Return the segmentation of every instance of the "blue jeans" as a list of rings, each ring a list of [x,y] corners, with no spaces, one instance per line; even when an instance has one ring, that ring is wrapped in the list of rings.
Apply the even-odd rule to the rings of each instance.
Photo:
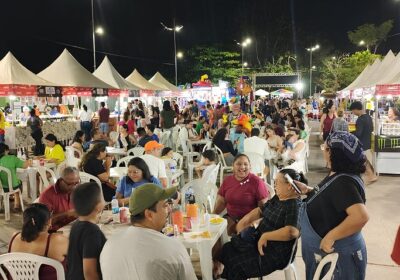
[[[99,123],[99,129],[101,133],[106,134],[107,134],[109,130],[109,126],[108,123]]]

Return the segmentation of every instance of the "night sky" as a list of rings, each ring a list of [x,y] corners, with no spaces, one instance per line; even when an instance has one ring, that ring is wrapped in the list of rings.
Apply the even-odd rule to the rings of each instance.
[[[174,19],[185,28],[177,35],[178,50],[184,51],[197,45],[219,45],[227,50],[240,51],[234,40],[239,41],[248,36],[253,39],[253,43],[244,56],[251,64],[258,58],[264,61],[285,51],[296,52],[300,66],[306,62],[307,53],[304,48],[316,43],[321,44],[320,56],[345,52],[353,52],[358,49],[347,40],[347,32],[364,23],[380,23],[389,19],[395,19],[395,26],[391,34],[400,33],[400,1],[392,0],[245,0],[158,0],[95,0],[95,23],[105,29],[105,35],[96,39],[97,51],[116,54],[121,56],[108,55],[111,61],[124,78],[136,67],[148,79],[158,70],[167,77],[173,77],[173,35],[161,28],[160,21],[171,27]],[[89,70],[93,70],[92,55],[91,15],[90,0],[10,0],[1,2],[0,31],[1,29],[0,50],[1,58],[10,50],[29,69],[36,73],[44,69],[67,47],[79,62]],[[400,47],[400,36],[389,38],[377,51],[384,54],[389,48],[398,53]],[[97,66],[101,61],[105,54],[97,53]]]

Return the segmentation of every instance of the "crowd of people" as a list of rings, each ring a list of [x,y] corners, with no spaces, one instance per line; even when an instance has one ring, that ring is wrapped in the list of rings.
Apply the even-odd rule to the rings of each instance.
[[[340,254],[336,273],[343,279],[365,279],[366,249],[361,230],[369,219],[365,204],[365,191],[361,175],[372,166],[368,162],[370,145],[367,135],[370,123],[358,103],[352,104],[351,109],[358,117],[355,133],[351,134],[341,112],[336,113],[334,102],[326,102],[321,118],[314,100],[271,99],[256,101],[252,113],[242,111],[239,104],[199,104],[193,99],[182,109],[174,102],[164,101],[161,112],[157,106],[146,107],[139,99],[129,103],[118,126],[118,138],[109,137],[109,111],[103,103],[99,112],[100,119],[99,128],[91,128],[90,115],[85,107],[80,114],[82,130],[78,131],[70,145],[83,154],[78,167],[66,166],[57,181],[42,192],[37,203],[32,204],[24,211],[22,231],[13,235],[9,245],[9,252],[25,252],[45,256],[62,262],[68,279],[196,279],[190,258],[182,243],[161,233],[170,211],[170,203],[179,204],[182,195],[176,187],[169,187],[167,175],[169,167],[165,160],[172,160],[174,151],[181,147],[184,154],[189,140],[208,140],[210,145],[203,149],[202,144],[195,148],[202,153],[195,165],[195,171],[199,178],[208,177],[222,156],[226,165],[232,167],[232,175],[225,176],[220,185],[213,213],[223,215],[228,221],[227,233],[232,237],[230,242],[222,245],[218,243],[213,247],[214,275],[229,279],[244,279],[266,275],[283,268],[290,262],[300,234],[302,241],[302,254],[306,267],[307,279],[312,279],[317,265],[316,256],[322,257],[334,251]],[[307,186],[307,155],[310,133],[307,118],[320,120],[321,137],[324,141],[323,152],[330,173],[314,188]],[[97,224],[106,202],[117,199],[120,206],[129,206],[132,225],[107,240]],[[128,160],[127,173],[115,183],[110,177],[110,169],[117,162],[107,153],[106,146],[128,149],[138,146],[144,147],[144,154]],[[53,134],[45,135],[45,147],[41,148],[41,139],[36,142],[35,155],[42,156],[59,166],[65,159],[65,148]],[[8,148],[0,143],[0,165],[12,170],[30,165],[7,154]],[[253,173],[249,154],[258,154],[263,160],[272,162],[275,172],[271,173],[268,165],[258,174]],[[79,170],[97,177],[101,183],[101,189],[93,182],[80,184]],[[55,279],[52,268],[43,265],[39,273],[45,279]],[[61,228],[75,219],[68,239],[56,231]],[[32,135],[40,139],[40,122],[32,116]],[[276,194],[274,197],[264,178],[272,175]],[[175,126],[179,126],[178,141],[174,141],[173,133]],[[301,189],[300,194],[291,186],[291,179]],[[19,181],[13,172],[13,185],[19,188]]]

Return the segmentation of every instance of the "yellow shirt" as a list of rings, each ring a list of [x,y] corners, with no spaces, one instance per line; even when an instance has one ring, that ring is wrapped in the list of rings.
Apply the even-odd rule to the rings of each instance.
[[[0,111],[0,129],[4,130],[5,128],[5,118],[3,112]]]
[[[51,159],[55,159],[57,165],[64,161],[65,159],[65,155],[62,147],[58,144],[57,144],[52,148],[46,146],[45,151],[45,158],[49,160]]]

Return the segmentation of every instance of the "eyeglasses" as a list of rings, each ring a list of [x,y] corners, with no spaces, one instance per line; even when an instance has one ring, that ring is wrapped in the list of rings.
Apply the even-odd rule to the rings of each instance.
[[[76,182],[68,182],[62,178],[60,178],[64,183],[65,184],[68,186],[75,186],[79,184],[80,184],[80,180]]]

